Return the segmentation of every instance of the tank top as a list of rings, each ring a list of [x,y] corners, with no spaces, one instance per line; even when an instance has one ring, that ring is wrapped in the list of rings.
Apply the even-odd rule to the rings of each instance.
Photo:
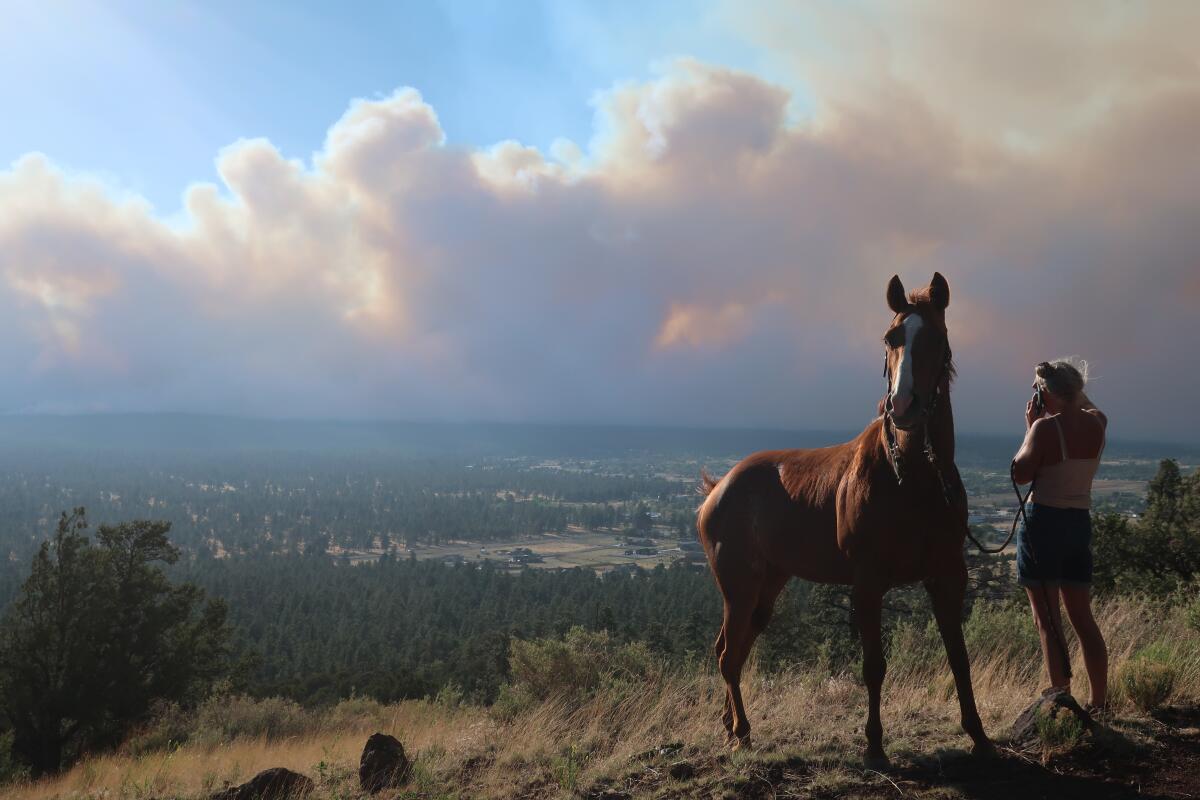
[[[1106,441],[1103,431],[1100,451],[1095,458],[1076,459],[1068,458],[1065,438],[1057,416],[1051,418],[1058,433],[1062,459],[1059,463],[1041,467],[1036,474],[1033,503],[1061,508],[1090,509],[1092,481],[1098,469]]]

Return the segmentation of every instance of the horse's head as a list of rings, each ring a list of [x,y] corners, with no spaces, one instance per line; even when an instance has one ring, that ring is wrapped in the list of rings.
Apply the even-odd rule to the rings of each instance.
[[[944,313],[949,301],[949,287],[943,276],[936,272],[929,286],[907,295],[898,276],[893,276],[887,287],[887,303],[896,315],[884,337],[889,390],[882,403],[881,412],[889,411],[896,427],[906,431],[914,428],[933,399],[941,382],[949,380],[952,374],[949,345]]]

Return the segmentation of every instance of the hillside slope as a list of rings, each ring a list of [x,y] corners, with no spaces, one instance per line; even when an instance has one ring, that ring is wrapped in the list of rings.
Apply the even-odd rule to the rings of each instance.
[[[1030,654],[1026,637],[1010,628],[1020,618],[998,615],[990,620],[990,647],[976,645],[974,680],[985,725],[1002,746],[999,759],[982,763],[967,755],[968,739],[959,732],[951,679],[932,630],[913,627],[894,641],[882,715],[894,770],[886,775],[860,769],[865,695],[857,678],[810,666],[769,674],[751,672],[745,684],[754,742],[751,748],[729,753],[718,722],[722,685],[708,664],[684,670],[658,669],[617,648],[582,674],[589,654],[533,642],[514,664],[513,685],[491,709],[462,704],[452,688],[429,700],[386,705],[359,698],[310,712],[288,701],[220,697],[189,713],[169,709],[118,753],[86,760],[56,779],[3,786],[3,796],[14,799],[200,797],[271,767],[284,766],[315,778],[320,798],[359,797],[356,769],[363,742],[376,729],[398,736],[415,760],[413,778],[401,798],[699,797],[1188,797],[1200,792],[1200,646],[1193,606],[1124,599],[1099,605],[1098,616],[1112,652],[1115,709],[1103,736],[1079,735],[1079,731],[1046,729],[1040,746],[1020,751],[1003,745],[1009,724],[1038,692],[1041,663]],[[1160,707],[1147,714],[1139,679],[1167,670],[1173,678]],[[1085,678],[1077,674],[1073,693],[1086,698]]]

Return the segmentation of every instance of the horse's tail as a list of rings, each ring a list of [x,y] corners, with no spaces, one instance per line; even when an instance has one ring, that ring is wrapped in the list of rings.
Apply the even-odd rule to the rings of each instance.
[[[700,478],[701,482],[696,488],[697,493],[706,498],[715,488],[721,479],[712,477],[704,468],[701,468]]]

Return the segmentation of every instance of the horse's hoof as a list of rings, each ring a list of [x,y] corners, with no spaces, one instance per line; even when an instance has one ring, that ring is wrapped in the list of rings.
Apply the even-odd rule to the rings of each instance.
[[[740,750],[748,750],[752,749],[751,739],[749,733],[741,737],[732,737],[731,749],[734,753]]]
[[[882,753],[876,754],[868,753],[864,758],[864,769],[879,772],[885,772],[891,769],[891,765],[887,755]]]
[[[993,743],[988,739],[984,739],[975,743],[972,749],[972,755],[976,758],[983,760],[990,760],[998,757],[997,751]]]

